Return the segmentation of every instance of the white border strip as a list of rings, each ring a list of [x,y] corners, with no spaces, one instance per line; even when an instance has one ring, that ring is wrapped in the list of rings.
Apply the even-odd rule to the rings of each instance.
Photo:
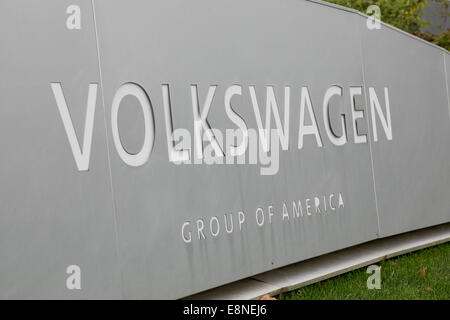
[[[277,269],[210,290],[184,298],[203,300],[240,300],[257,299],[266,294],[274,295],[289,291],[351,271],[393,257],[432,246],[450,241],[450,223],[373,241],[346,249]]]

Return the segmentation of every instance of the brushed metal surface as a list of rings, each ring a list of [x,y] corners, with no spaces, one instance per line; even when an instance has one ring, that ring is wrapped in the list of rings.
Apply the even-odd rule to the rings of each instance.
[[[365,16],[316,1],[283,0],[211,1],[204,0],[130,1],[107,0],[81,1],[1,1],[0,6],[0,32],[2,43],[0,54],[0,195],[0,298],[179,298],[289,264],[383,237],[450,221],[449,115],[448,88],[449,65],[448,52],[383,24],[381,30],[366,30]],[[196,85],[201,109],[210,86],[218,86],[207,118],[211,127],[223,130],[237,127],[228,117],[224,104],[227,87],[240,84],[243,95],[233,97],[232,108],[250,128],[257,128],[249,86],[254,86],[264,124],[267,86],[272,87],[283,120],[285,87],[290,87],[289,150],[280,151],[278,174],[261,176],[261,164],[177,165],[169,161],[162,86],[169,85],[173,128],[186,128],[193,137],[194,125],[191,85]],[[122,161],[113,138],[111,107],[116,91],[126,82],[140,87],[150,101],[154,127],[154,144],[147,162],[134,168]],[[97,86],[89,171],[79,171],[50,84],[60,83],[79,145],[83,147],[89,83]],[[141,150],[145,133],[142,109],[136,97],[128,96],[121,101],[117,119],[121,145],[131,156]],[[301,87],[308,87],[323,146],[319,148],[313,135],[305,135],[303,148],[298,149]],[[385,112],[384,87],[388,87],[393,138],[388,140],[377,118],[378,141],[374,141],[368,90],[373,87]],[[348,143],[336,147],[327,136],[322,104],[326,90],[332,85],[342,87],[342,97],[332,97],[329,125],[341,136],[341,115],[345,115]],[[293,218],[292,201],[312,202],[341,194],[344,204],[337,209]],[[354,101],[364,115],[358,122],[358,133],[367,135],[367,143],[355,144],[349,88],[360,87],[363,93]],[[81,29],[67,29],[67,7],[76,3],[81,9]],[[67,290],[68,265],[81,266],[81,290]],[[189,244],[183,241],[181,230],[187,221],[193,238]],[[195,226],[200,220],[204,223],[206,239],[200,238]],[[233,232],[227,234],[224,216],[233,218]],[[209,229],[216,217],[221,230],[216,237]],[[258,227],[255,214],[263,209],[265,224]],[[282,220],[283,204],[287,204],[290,220]],[[239,210],[245,213],[245,222],[239,225]]]

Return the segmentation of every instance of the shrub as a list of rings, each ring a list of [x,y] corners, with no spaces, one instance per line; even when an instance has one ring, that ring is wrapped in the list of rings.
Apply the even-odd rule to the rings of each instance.
[[[422,32],[421,29],[426,26],[431,25],[432,24],[422,18],[422,10],[427,4],[427,0],[325,0],[325,1],[357,10],[367,14],[366,11],[370,5],[377,5],[380,9],[380,19],[384,22],[396,27],[400,29],[413,34],[423,39],[450,50],[450,29],[445,30],[438,36],[426,32]],[[448,0],[431,0],[439,3],[448,13],[449,4]]]
[[[352,8],[365,13],[367,9],[370,5],[376,5],[380,8],[381,14],[381,21],[382,21],[410,33],[419,32],[421,28],[430,24],[430,23],[421,18],[422,10],[426,5],[426,0],[350,0],[326,0],[328,2]]]
[[[450,51],[450,29],[448,29],[441,34],[442,35],[437,36],[433,42],[438,45]]]

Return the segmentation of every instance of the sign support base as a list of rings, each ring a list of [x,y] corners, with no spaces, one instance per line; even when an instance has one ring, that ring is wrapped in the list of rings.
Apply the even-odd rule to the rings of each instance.
[[[383,260],[450,241],[450,223],[432,227],[373,241],[331,253],[270,271],[187,297],[184,299],[219,300],[237,300],[258,299],[265,294],[275,295],[286,292],[337,276],[378,262]]]

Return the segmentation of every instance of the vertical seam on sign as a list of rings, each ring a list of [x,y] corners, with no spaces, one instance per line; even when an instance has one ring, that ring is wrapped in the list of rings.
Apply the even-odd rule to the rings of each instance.
[[[449,120],[450,118],[450,100],[448,88],[448,77],[446,63],[446,54],[447,53],[443,52],[444,68],[445,82],[446,86],[447,100],[449,112]]]
[[[117,219],[117,212],[115,198],[113,183],[111,164],[110,155],[109,140],[107,126],[106,111],[104,94],[103,89],[103,83],[101,67],[100,51],[99,44],[97,28],[95,9],[94,0],[91,0],[93,15],[95,35],[97,54],[99,72],[99,76],[100,86],[102,98],[102,104],[104,115],[104,122],[106,143],[109,174],[112,200],[113,212],[113,216],[115,232],[115,242],[116,240],[115,248],[117,261],[119,269],[120,277],[120,293],[123,298],[123,282],[122,267],[120,262],[119,247],[119,237]]]
[[[374,193],[375,201],[375,206],[377,218],[377,237],[380,238],[381,231],[380,230],[379,212],[378,205],[378,199],[377,194],[375,177],[374,168],[373,154],[372,149],[372,138],[370,130],[369,115],[369,108],[367,92],[367,88],[365,74],[365,62],[363,53],[362,38],[362,33],[359,27],[358,19],[355,19],[357,23],[357,28],[359,36],[359,42],[361,62],[361,68],[363,80],[363,86],[364,94],[366,109],[367,129],[368,135],[369,149],[371,164]],[[376,124],[371,124],[374,125]]]

